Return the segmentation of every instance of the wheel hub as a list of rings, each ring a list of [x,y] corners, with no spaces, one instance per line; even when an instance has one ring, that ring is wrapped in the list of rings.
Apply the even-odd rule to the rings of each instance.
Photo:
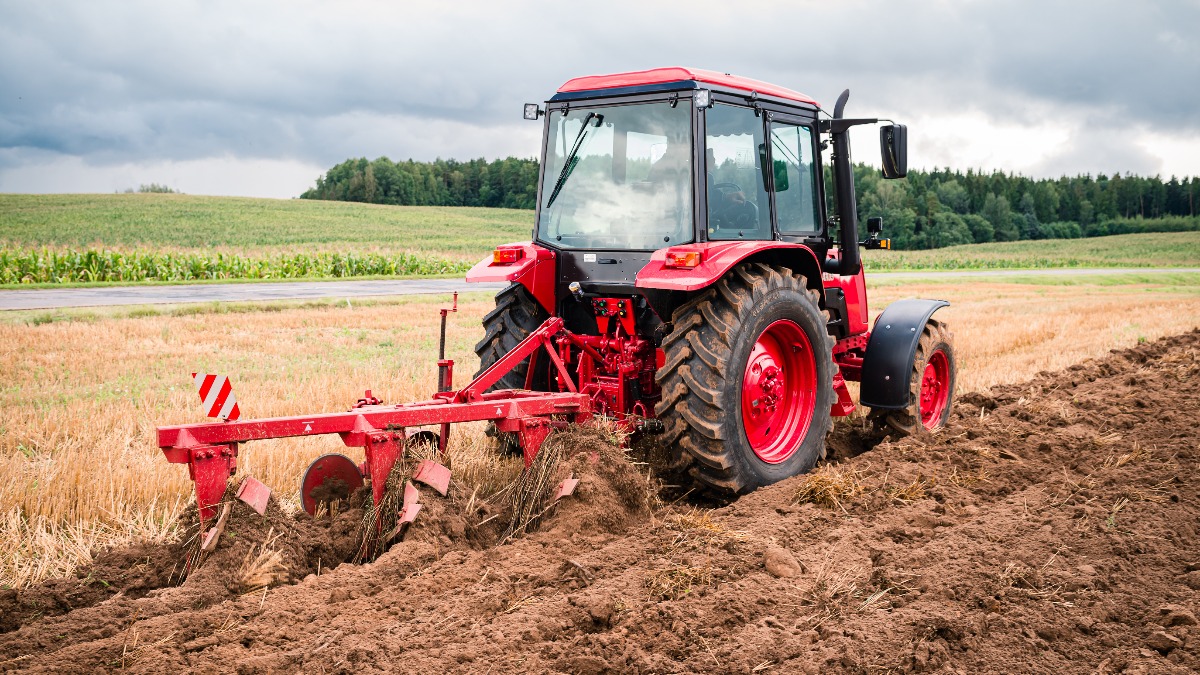
[[[793,321],[781,320],[770,324],[758,338],[747,361],[742,388],[742,417],[747,438],[756,455],[766,463],[779,463],[791,456],[803,440],[813,417],[816,389],[816,374],[815,357],[806,334]]]
[[[944,351],[937,350],[929,357],[921,379],[919,399],[920,416],[922,425],[928,429],[932,429],[940,424],[947,405],[949,394],[949,362]]]

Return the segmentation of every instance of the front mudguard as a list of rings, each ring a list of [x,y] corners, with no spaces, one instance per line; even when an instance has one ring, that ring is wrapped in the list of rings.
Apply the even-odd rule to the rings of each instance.
[[[875,322],[863,361],[859,404],[876,409],[904,409],[911,404],[910,375],[919,341],[925,325],[935,311],[950,304],[942,300],[906,299],[889,304]]]

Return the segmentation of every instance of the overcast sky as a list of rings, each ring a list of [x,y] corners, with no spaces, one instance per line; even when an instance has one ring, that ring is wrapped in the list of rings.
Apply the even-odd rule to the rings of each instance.
[[[733,72],[806,92],[830,108],[842,89],[852,89],[847,115],[890,117],[909,124],[910,166],[997,169],[1037,176],[1084,173],[1200,174],[1200,0],[1162,2],[934,0],[908,3],[892,0],[685,2],[437,2],[423,6],[397,2],[50,0],[0,0],[0,192],[110,192],[155,181],[189,193],[292,197],[309,187],[325,169],[349,157],[413,159],[536,156],[541,126],[521,120],[520,103],[545,100],[571,76],[679,65]],[[855,130],[855,160],[879,163],[874,132]]]

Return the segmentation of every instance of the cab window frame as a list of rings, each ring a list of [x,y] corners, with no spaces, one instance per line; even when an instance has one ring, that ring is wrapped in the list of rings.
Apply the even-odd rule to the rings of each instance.
[[[804,244],[822,253],[827,245],[826,239],[829,227],[829,210],[827,204],[824,155],[822,151],[818,120],[818,109],[814,106],[778,102],[771,97],[759,97],[753,94],[739,95],[722,91],[712,91],[710,106],[697,116],[697,136],[707,138],[707,114],[715,104],[722,103],[755,111],[762,124],[764,139],[769,135],[769,122],[773,120],[806,127],[810,130],[813,154],[813,170],[815,175],[822,177],[814,180],[813,198],[816,203],[817,231],[809,233],[788,233],[779,231],[775,208],[773,175],[769,175],[769,199],[773,240]],[[713,240],[708,237],[707,170],[707,160],[705,147],[697,147],[698,167],[704,166],[704,185],[697,184],[697,215],[703,219],[698,221],[697,242],[716,241],[737,241],[723,239]],[[697,183],[702,179],[697,170]],[[768,160],[772,156],[768,146]]]
[[[560,100],[545,101],[546,110],[542,122],[542,136],[536,197],[536,205],[532,241],[555,251],[567,251],[582,250],[562,246],[551,238],[542,238],[543,194],[548,155],[552,150],[546,141],[552,120],[563,114],[563,110],[595,106],[613,107],[665,102],[678,106],[687,106],[690,110],[690,123],[693,139],[703,132],[702,116],[693,105],[694,90],[664,90],[654,92],[611,96],[600,96],[566,97]],[[692,194],[691,204],[693,225],[691,236],[687,242],[670,242],[669,246],[703,242],[706,228],[707,207],[704,202],[704,190],[700,189],[698,166],[704,159],[703,152],[693,140],[692,147],[691,178]],[[650,253],[660,249],[599,248],[595,251],[611,251],[633,253]],[[700,225],[701,221],[706,225],[703,229]]]
[[[779,223],[774,171],[775,151],[773,142],[767,142],[767,155],[768,163],[772,168],[769,175],[772,226],[779,239],[788,238],[801,240],[823,238],[826,231],[826,216],[824,188],[824,180],[817,179],[823,170],[819,148],[819,131],[814,119],[792,114],[767,111],[764,115],[764,138],[771,139],[773,125],[796,127],[807,130],[809,137],[809,149],[812,160],[810,170],[810,196],[813,206],[813,230],[782,230]]]
[[[712,102],[704,111],[702,129],[704,143],[697,146],[701,159],[703,172],[697,172],[697,191],[704,196],[702,232],[704,241],[723,242],[750,241],[772,241],[778,239],[772,203],[772,187],[770,183],[763,187],[766,204],[756,204],[760,211],[765,207],[768,212],[768,230],[765,237],[746,238],[740,237],[712,237],[712,225],[709,221],[708,177],[709,169],[707,156],[708,142],[708,117],[718,105],[728,108],[738,109],[753,117],[757,122],[758,131],[762,136],[763,143],[767,146],[767,129],[762,109],[753,105],[753,100],[722,93],[712,92]],[[757,192],[763,177],[756,175],[754,190]],[[748,186],[741,186],[745,192]],[[755,150],[757,163],[757,147]],[[760,166],[760,171],[766,168]]]

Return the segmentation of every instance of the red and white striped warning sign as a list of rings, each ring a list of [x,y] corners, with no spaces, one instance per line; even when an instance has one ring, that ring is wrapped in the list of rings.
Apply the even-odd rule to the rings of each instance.
[[[202,373],[192,373],[193,378],[207,416],[235,420],[241,415],[229,380],[226,376]]]

